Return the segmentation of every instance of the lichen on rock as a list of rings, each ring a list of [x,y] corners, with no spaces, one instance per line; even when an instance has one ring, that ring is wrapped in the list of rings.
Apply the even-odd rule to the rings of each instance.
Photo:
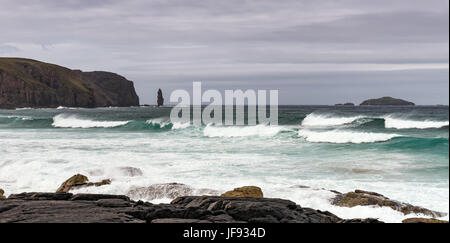
[[[254,186],[245,186],[243,187],[235,188],[234,190],[225,192],[220,196],[225,197],[246,197],[259,198],[263,198],[263,193],[261,189],[261,188]]]
[[[68,192],[71,190],[78,189],[84,187],[95,186],[99,186],[111,184],[111,180],[109,179],[105,179],[99,182],[89,182],[89,181],[88,177],[81,174],[77,174],[64,181],[61,185],[57,190],[56,192]]]
[[[448,221],[440,220],[432,218],[407,218],[402,221],[402,223],[449,223]]]
[[[371,192],[360,190],[355,190],[354,192],[350,192],[343,194],[337,194],[332,200],[332,204],[337,206],[344,207],[367,206],[373,205],[371,206],[389,207],[394,210],[399,211],[406,215],[414,213],[415,214],[423,214],[428,216],[437,217],[441,217],[445,216],[445,213],[430,210],[422,207],[414,206],[413,205],[392,200],[380,194],[375,192]]]
[[[0,199],[5,199],[6,197],[4,195],[4,190],[0,188]]]

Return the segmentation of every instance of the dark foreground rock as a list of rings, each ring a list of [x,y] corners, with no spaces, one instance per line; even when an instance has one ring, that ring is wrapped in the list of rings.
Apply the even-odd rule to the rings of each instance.
[[[374,205],[372,206],[388,207],[401,212],[406,215],[414,213],[417,214],[421,214],[433,217],[442,217],[447,215],[441,212],[433,211],[428,209],[397,201],[388,198],[380,194],[375,192],[371,192],[360,190],[356,190],[353,192],[349,192],[344,194],[334,191],[337,195],[332,200],[332,204],[338,206],[344,207],[367,206]]]
[[[75,194],[63,193],[26,193],[10,195],[7,199],[0,200],[0,223],[11,223],[15,222],[30,223],[42,222],[49,223],[141,223],[145,222],[152,223],[375,223],[380,221],[373,219],[362,219],[344,220],[330,213],[303,207],[287,200],[266,198],[251,198],[237,197],[233,198],[213,196],[192,196],[180,197],[168,204],[155,204],[131,201],[128,197],[120,195],[82,194]]]

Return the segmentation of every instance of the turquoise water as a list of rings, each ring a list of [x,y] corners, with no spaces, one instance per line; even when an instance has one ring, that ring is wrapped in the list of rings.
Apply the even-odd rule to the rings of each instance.
[[[267,197],[278,197],[290,199],[304,206],[330,211],[344,218],[361,217],[376,217],[389,222],[400,222],[405,216],[388,208],[359,207],[343,208],[333,206],[328,202],[333,195],[326,189],[344,192],[360,189],[379,192],[393,199],[449,213],[449,166],[448,123],[449,111],[447,106],[419,107],[345,107],[314,106],[280,106],[279,111],[279,126],[194,126],[190,124],[173,124],[169,122],[170,107],[145,107],[78,109],[73,108],[0,110],[0,186],[7,194],[28,191],[53,191],[66,179],[76,173],[86,174],[92,181],[108,178],[112,178],[112,184],[104,187],[80,189],[84,192],[127,194],[133,188],[162,183],[176,182],[186,184],[194,188],[206,188],[222,192],[238,186],[249,185],[260,186]],[[133,167],[141,170],[143,175],[133,176],[122,172],[122,167]],[[164,197],[155,201],[171,201]]]

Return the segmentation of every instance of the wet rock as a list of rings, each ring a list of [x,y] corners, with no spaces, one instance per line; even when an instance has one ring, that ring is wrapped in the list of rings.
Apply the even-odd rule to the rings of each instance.
[[[76,174],[62,183],[60,187],[58,188],[56,192],[67,192],[71,190],[92,186],[99,186],[111,184],[111,180],[107,179],[103,180],[99,182],[89,182],[88,177],[85,176],[80,174]]]
[[[296,188],[303,189],[307,189],[311,188],[311,187],[303,185],[292,185],[294,186],[290,186],[290,188]]]
[[[338,221],[338,223],[385,223],[383,222],[382,222],[377,219],[372,218],[368,218],[366,219],[346,219]]]
[[[73,187],[85,185],[88,181],[88,178],[85,176],[80,174],[76,174],[68,179],[64,182],[62,184],[57,190],[56,192],[67,192],[72,189],[73,189]]]
[[[126,176],[133,177],[138,176],[142,176],[143,174],[142,170],[138,168],[132,167],[118,167],[118,168],[123,175]]]
[[[172,205],[180,206],[184,208],[202,208],[211,211],[217,211],[224,212],[235,220],[245,222],[269,222],[302,223],[329,223],[336,222],[340,219],[336,216],[328,212],[323,212],[316,210],[305,208],[303,208],[288,200],[267,198],[229,197],[219,197],[210,196],[206,197],[181,197],[176,199],[171,202]]]
[[[115,208],[103,207],[96,205],[96,202],[84,201],[52,200],[27,200],[7,199],[5,200],[1,200],[0,207],[0,223],[13,223],[17,222],[26,223],[141,223],[145,222],[125,213],[120,210],[123,208]]]
[[[100,194],[99,194],[75,194],[68,200],[77,201],[81,201],[79,200],[88,201],[96,201],[102,199],[118,199],[127,201],[131,201],[130,200],[127,196],[121,195]]]
[[[186,224],[195,223],[213,223],[210,221],[206,220],[192,219],[174,218],[163,218],[159,219],[156,219],[151,221],[151,223],[188,223]]]
[[[448,221],[440,220],[432,218],[431,219],[427,218],[408,218],[404,220],[403,219],[402,223],[449,223]]]
[[[238,221],[234,220],[232,216],[225,214],[227,213],[222,213],[224,214],[214,215],[213,215],[206,217],[206,220],[216,223],[241,223],[244,221]]]
[[[71,193],[60,192],[56,193],[45,193],[31,192],[29,193],[12,194],[7,198],[10,199],[30,200],[68,200],[74,195]]]
[[[217,195],[218,193],[217,191],[208,189],[195,189],[187,185],[178,183],[166,183],[162,184],[157,184],[151,185],[147,187],[138,187],[130,190],[127,194],[129,197],[134,198],[149,200],[150,201],[156,199],[168,198],[169,199],[174,199],[181,196],[202,195]]]
[[[23,193],[11,195],[8,199],[0,200],[0,223],[24,222],[29,223],[159,223],[374,223],[379,221],[372,219],[365,219],[343,220],[330,213],[303,207],[287,200],[268,198],[228,197],[210,196],[194,196],[180,197],[174,200],[169,204],[153,204],[140,201],[136,202],[129,200],[127,196],[119,195],[87,194],[55,193]]]
[[[93,182],[95,183],[90,182],[85,185],[86,186],[100,186],[107,185],[111,184],[111,180],[109,179],[105,179],[99,182]]]
[[[343,194],[337,194],[337,196],[332,199],[332,204],[338,206],[344,207],[367,206],[374,205],[372,206],[388,207],[401,212],[406,215],[412,213],[419,214],[423,214],[428,216],[437,217],[442,217],[447,214],[435,211],[424,208],[392,200],[380,194],[375,192],[371,192],[360,190],[355,190],[354,192],[350,192]]]
[[[6,197],[4,195],[4,190],[2,189],[0,189],[0,199],[5,199]]]
[[[111,199],[100,199],[96,201],[96,203],[98,206],[105,207],[117,208],[122,207],[127,207],[131,206],[131,203],[127,200],[115,198]]]
[[[245,187],[235,188],[234,190],[226,192],[221,195],[223,197],[246,197],[259,198],[263,198],[263,193],[261,189],[261,188],[254,186],[243,186]]]

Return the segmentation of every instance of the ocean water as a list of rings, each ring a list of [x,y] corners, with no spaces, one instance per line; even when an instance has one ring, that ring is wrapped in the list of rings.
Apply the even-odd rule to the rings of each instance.
[[[0,110],[0,187],[8,194],[35,191],[55,191],[64,180],[77,173],[86,174],[92,182],[110,177],[111,185],[81,189],[75,192],[127,194],[134,188],[172,182],[183,183],[195,189],[208,188],[220,193],[239,186],[252,185],[261,187],[265,196],[289,199],[303,206],[329,211],[343,218],[357,218],[374,217],[387,222],[399,222],[405,218],[424,215],[404,215],[389,208],[362,206],[351,208],[336,207],[329,203],[334,194],[327,190],[347,192],[359,189],[378,192],[392,199],[448,213],[449,205],[449,106],[409,107],[342,107],[320,106],[279,106],[279,126],[268,126],[261,124],[254,126],[195,126],[191,124],[173,124],[169,122],[170,107],[146,107],[79,109],[73,108]],[[170,202],[169,198],[145,198],[131,195],[132,199],[156,202]],[[142,174],[129,173],[124,167],[132,167],[141,170]]]

